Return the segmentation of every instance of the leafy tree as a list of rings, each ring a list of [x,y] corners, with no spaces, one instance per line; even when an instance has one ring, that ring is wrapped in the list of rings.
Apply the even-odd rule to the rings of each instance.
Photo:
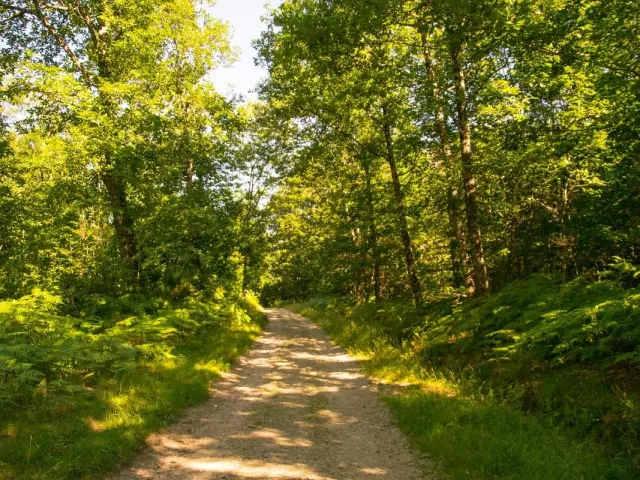
[[[536,271],[554,272],[567,279],[586,272],[601,273],[616,255],[637,261],[638,219],[634,212],[638,197],[635,179],[635,75],[634,38],[629,29],[639,13],[629,2],[619,1],[611,9],[597,2],[540,2],[484,4],[480,2],[439,1],[435,2],[373,0],[369,2],[300,0],[285,2],[271,14],[271,27],[258,43],[262,60],[271,72],[262,94],[274,112],[299,130],[299,153],[286,157],[299,166],[288,173],[305,181],[314,191],[349,174],[336,166],[345,149],[363,172],[345,194],[355,201],[360,212],[374,212],[374,242],[365,248],[370,256],[392,227],[401,240],[407,287],[418,304],[427,284],[427,295],[437,297],[448,289],[441,276],[442,240],[449,244],[450,285],[455,288],[464,283],[472,296],[487,293],[490,278],[494,289]],[[388,194],[395,204],[396,220],[387,217],[389,203],[376,196],[372,210],[355,192],[367,190],[368,177],[388,180]],[[317,162],[333,165],[325,177],[315,174]],[[333,228],[350,223],[345,210],[335,224]],[[386,175],[381,168],[385,162],[390,167]]]
[[[7,277],[6,294],[26,293],[34,285],[65,289],[72,297],[77,289],[123,292],[132,288],[171,291],[185,281],[198,291],[206,283],[205,278],[228,275],[227,259],[235,248],[224,232],[232,231],[234,202],[233,150],[240,140],[241,125],[234,106],[201,81],[211,68],[230,57],[225,25],[210,17],[192,0],[133,2],[59,0],[55,2],[29,1],[0,3],[4,41],[2,47],[5,111],[3,187],[11,192],[7,240],[2,252]],[[186,230],[178,229],[173,218],[179,218]]]

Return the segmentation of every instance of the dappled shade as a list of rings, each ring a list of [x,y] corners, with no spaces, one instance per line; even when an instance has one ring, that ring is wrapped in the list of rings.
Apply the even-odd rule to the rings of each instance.
[[[271,324],[252,352],[214,388],[212,398],[206,404],[191,411],[183,421],[149,440],[149,449],[136,463],[114,479],[146,478],[151,479],[303,479],[316,480],[369,478],[410,480],[424,477],[418,462],[412,455],[405,440],[393,424],[388,411],[378,400],[376,388],[363,376],[355,359],[331,343],[321,329],[302,317],[282,310],[269,311]]]

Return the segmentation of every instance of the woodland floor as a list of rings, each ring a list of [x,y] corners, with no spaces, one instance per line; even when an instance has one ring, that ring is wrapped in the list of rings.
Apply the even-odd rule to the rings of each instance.
[[[426,462],[413,454],[406,440],[393,423],[391,414],[378,399],[377,389],[361,372],[356,360],[334,345],[323,331],[309,320],[286,310],[267,311],[270,323],[251,352],[239,361],[236,367],[214,386],[208,403],[189,411],[182,421],[150,438],[146,449],[133,464],[110,479],[115,480],[148,479],[306,479],[310,480],[389,479],[410,480],[428,478]]]

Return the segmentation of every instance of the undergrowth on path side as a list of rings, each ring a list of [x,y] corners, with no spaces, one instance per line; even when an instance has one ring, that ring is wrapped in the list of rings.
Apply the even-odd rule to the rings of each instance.
[[[542,373],[524,369],[536,365],[515,357],[490,365],[497,370],[488,375],[482,362],[488,355],[468,335],[458,335],[466,344],[466,348],[444,352],[441,347],[430,354],[426,345],[429,339],[438,343],[434,332],[442,332],[448,319],[417,322],[389,314],[397,305],[382,305],[367,307],[349,307],[334,301],[314,301],[286,307],[311,319],[325,329],[337,343],[362,360],[362,366],[369,375],[384,383],[402,384],[405,388],[393,389],[394,394],[383,397],[395,413],[399,425],[421,452],[431,457],[444,479],[499,479],[540,480],[573,479],[637,479],[633,456],[605,438],[595,426],[590,430],[580,424],[582,416],[597,419],[600,409],[614,401],[615,392],[597,390],[593,381],[582,386],[590,391],[574,396],[580,388],[580,378],[592,378],[598,375],[597,369],[582,377],[576,372],[588,370],[584,365],[571,373],[549,370]],[[567,394],[563,404],[555,403],[535,391],[542,409],[527,408],[522,403],[533,377],[542,390],[565,390]],[[512,310],[509,315],[530,329],[541,328],[535,320],[535,314],[530,311],[524,323]],[[498,313],[506,311],[497,295],[489,301]],[[465,315],[482,315],[471,311],[488,307],[476,305],[465,310]],[[461,328],[469,330],[475,319],[471,318]],[[513,365],[513,372],[504,373],[505,365]],[[633,419],[626,419],[629,432],[633,427]],[[447,338],[457,338],[450,330]],[[502,300],[507,303],[509,291]],[[628,409],[634,408],[630,399]]]
[[[42,304],[31,313],[17,303],[4,302],[2,335],[14,339],[16,330],[31,335],[31,339],[21,338],[20,343],[5,344],[0,360],[4,382],[0,382],[0,403],[0,480],[29,478],[34,480],[81,479],[95,478],[133,457],[150,433],[176,420],[186,407],[206,401],[209,394],[208,386],[252,345],[266,319],[256,301],[251,299],[238,301],[223,299],[165,308],[153,314],[139,314],[102,326],[99,332],[88,332],[88,325],[61,326],[72,319],[43,315]],[[21,376],[17,368],[32,373]],[[47,334],[38,339],[38,331]],[[55,329],[63,330],[57,338]]]

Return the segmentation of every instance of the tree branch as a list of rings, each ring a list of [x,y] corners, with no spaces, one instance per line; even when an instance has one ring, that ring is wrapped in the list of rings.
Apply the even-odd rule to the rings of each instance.
[[[0,25],[3,24],[7,23],[16,18],[24,16],[27,13],[23,12],[18,12],[6,18],[1,21],[0,20]]]
[[[69,11],[69,7],[62,5],[48,3],[40,5],[42,8],[47,9],[65,11]]]
[[[93,77],[61,35],[57,31],[48,19],[44,14],[42,8],[43,6],[39,0],[32,0],[35,10],[33,13],[40,21],[57,43],[62,48],[79,71],[89,86],[96,86]]]
[[[75,10],[81,19],[88,29],[91,37],[97,49],[99,48],[99,44],[100,40],[98,32],[93,24],[89,15],[82,5],[78,0],[74,1],[75,6],[74,10]]]
[[[9,10],[15,11],[20,13],[21,14],[26,14],[35,15],[35,12],[26,8],[16,6],[2,2],[0,2],[0,7]]]

